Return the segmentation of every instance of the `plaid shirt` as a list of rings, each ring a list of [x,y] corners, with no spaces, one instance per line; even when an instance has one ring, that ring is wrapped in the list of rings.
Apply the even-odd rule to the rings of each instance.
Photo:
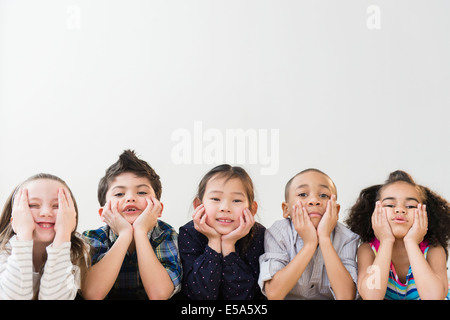
[[[148,233],[149,240],[159,261],[168,273],[173,283],[175,289],[173,294],[177,293],[181,287],[182,270],[177,243],[178,235],[174,229],[166,223],[159,220],[154,229]],[[127,253],[122,264],[121,269],[115,283],[105,299],[148,299],[139,274],[138,258],[135,250],[132,254]],[[107,224],[95,230],[88,230],[82,233],[94,249],[92,263],[94,264],[101,260],[114,244],[118,237],[110,228]]]

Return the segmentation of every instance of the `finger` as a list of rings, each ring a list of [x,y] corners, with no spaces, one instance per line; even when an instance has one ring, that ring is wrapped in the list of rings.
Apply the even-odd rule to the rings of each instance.
[[[151,211],[153,209],[154,205],[152,199],[149,198],[145,198],[145,199],[147,203],[146,207],[143,212],[147,213]]]
[[[192,218],[195,220],[199,218],[198,217],[202,214],[200,212],[204,211],[204,206],[205,205],[201,204],[194,210],[194,214],[193,212]]]
[[[13,203],[13,208],[17,206],[21,203],[21,201],[23,190],[21,187],[19,190],[17,190],[14,196]]]
[[[25,208],[29,206],[28,203],[28,189],[24,188],[21,195],[20,201],[20,205]]]
[[[152,196],[151,200],[153,204],[153,209],[159,214],[162,209],[162,207],[161,203],[157,198],[153,197]]]
[[[71,192],[66,188],[63,189],[69,208],[74,208],[75,204],[74,206],[74,201],[72,197]]]
[[[113,204],[111,204],[111,212],[114,214],[119,214],[118,208],[119,202],[120,201],[117,201]]]
[[[246,213],[248,217],[248,219],[252,225],[255,223],[255,218],[251,211],[247,208],[246,211]]]
[[[428,229],[428,217],[426,207],[426,205],[423,205],[422,207],[423,211],[423,215],[424,227]]]
[[[68,205],[63,189],[63,188],[59,188],[58,191],[58,208],[61,209],[69,206]]]

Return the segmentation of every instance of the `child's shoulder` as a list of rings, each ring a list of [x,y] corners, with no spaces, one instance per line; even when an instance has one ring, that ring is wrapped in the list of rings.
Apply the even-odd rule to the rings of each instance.
[[[292,231],[293,226],[291,222],[290,218],[284,218],[280,220],[276,220],[268,229],[271,233],[285,233],[291,231]]]
[[[158,218],[156,226],[154,228],[151,232],[151,236],[152,240],[163,239],[167,239],[172,238],[170,239],[176,238],[178,237],[178,233],[176,231],[170,224],[159,219]]]
[[[339,221],[338,221],[335,228],[335,233],[338,234],[342,235],[345,238],[353,240],[359,239],[359,236],[355,233],[349,229],[349,228]]]

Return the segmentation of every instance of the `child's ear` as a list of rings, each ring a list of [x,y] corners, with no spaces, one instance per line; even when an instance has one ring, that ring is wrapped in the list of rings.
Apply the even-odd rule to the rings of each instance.
[[[102,218],[103,209],[105,208],[101,207],[100,207],[98,211],[98,213],[102,221],[104,221],[103,216]]]
[[[202,204],[201,200],[197,197],[196,197],[193,202],[194,209],[198,207],[198,206]]]
[[[335,205],[337,206],[337,213],[341,212],[340,211],[340,207],[341,208],[340,204]]]
[[[161,217],[162,215],[162,211],[163,213],[164,206],[162,202],[160,202],[161,206],[161,210],[158,216]]]
[[[289,216],[289,207],[287,203],[286,202],[282,202],[282,205],[281,205],[283,213],[283,218],[288,218]]]
[[[251,212],[253,216],[257,213],[258,205],[256,201],[253,201],[252,205],[250,209],[250,213]]]

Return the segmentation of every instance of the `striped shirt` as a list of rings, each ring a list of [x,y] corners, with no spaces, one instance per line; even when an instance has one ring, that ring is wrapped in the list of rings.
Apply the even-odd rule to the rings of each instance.
[[[393,264],[392,261],[390,265],[388,284],[385,296],[385,300],[420,300],[420,296],[419,296],[412,271],[410,265],[407,273],[405,283],[403,283],[400,281]],[[419,248],[420,248],[426,260],[428,251],[430,246],[427,241],[424,241],[419,244]],[[370,245],[375,255],[376,255],[379,248],[380,243],[378,239],[374,238],[373,240],[369,242]],[[446,300],[450,300],[450,289],[447,295]]]
[[[172,295],[178,292],[181,288],[181,283],[182,271],[178,248],[178,234],[170,225],[160,220],[159,219],[157,224],[148,234],[149,239],[156,256],[169,275],[174,285],[174,291]],[[123,262],[118,276],[113,287],[108,294],[106,299],[148,299],[146,292],[139,274],[138,259],[136,251],[131,254],[127,252]],[[98,229],[85,231],[83,235],[95,250],[92,259],[92,264],[96,263],[102,259],[114,244],[118,237],[110,228],[107,224]]]
[[[71,242],[66,242],[55,248],[50,244],[46,249],[47,255],[47,259],[41,272],[36,272],[33,267],[33,241],[18,241],[14,235],[6,245],[5,249],[0,254],[0,300],[29,300],[37,296],[41,300],[67,300],[74,299],[80,286],[80,271],[78,266],[72,265],[70,254]]]
[[[290,219],[284,219],[275,222],[270,228],[266,230],[264,244],[265,252],[260,258],[260,274],[258,283],[265,295],[264,282],[273,278],[274,274],[289,264],[292,260],[303,247],[303,241],[296,231],[294,226]],[[313,256],[297,283],[284,299],[289,300],[296,300],[314,299],[318,300],[335,299],[335,296],[330,284],[327,274],[322,254],[319,246]],[[357,280],[357,271],[356,254],[359,241],[359,237],[348,229],[339,221],[331,235],[331,240],[336,251],[344,266],[350,274],[356,286]]]

